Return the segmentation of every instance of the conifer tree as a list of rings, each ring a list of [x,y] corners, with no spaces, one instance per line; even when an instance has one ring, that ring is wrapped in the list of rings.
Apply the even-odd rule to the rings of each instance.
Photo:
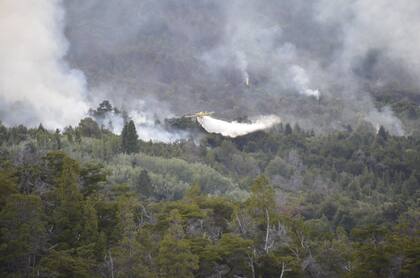
[[[121,143],[122,151],[125,153],[129,154],[138,152],[138,135],[134,123],[131,119],[124,127],[121,134]]]
[[[377,133],[376,139],[377,143],[382,144],[384,144],[388,139],[388,133],[383,126],[380,126],[380,127]]]

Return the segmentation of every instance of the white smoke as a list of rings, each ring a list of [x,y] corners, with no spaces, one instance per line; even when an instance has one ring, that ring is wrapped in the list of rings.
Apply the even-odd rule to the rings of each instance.
[[[264,18],[256,11],[258,4],[255,0],[246,2],[236,0],[226,4],[227,22],[226,24],[224,38],[221,44],[205,53],[202,58],[210,68],[221,68],[229,66],[236,68],[241,74],[244,81],[245,85],[249,86],[250,81],[249,72],[264,72],[264,76],[268,77],[264,84],[271,84],[276,88],[284,89],[298,93],[307,96],[312,96],[318,99],[320,95],[320,91],[316,89],[310,89],[311,81],[316,62],[311,60],[310,57],[301,57],[298,52],[295,45],[283,38],[283,31],[280,25],[276,24]],[[313,64],[311,69],[309,64]]]
[[[8,125],[23,124],[34,126],[41,122],[48,128],[56,128],[77,123],[89,108],[85,102],[86,90],[86,84],[84,76],[80,71],[70,69],[63,60],[68,48],[68,44],[63,34],[64,22],[64,13],[59,0],[1,0],[0,5],[0,119]]]
[[[309,88],[309,85],[310,81],[308,76],[306,72],[302,67],[295,65],[294,65],[290,67],[291,79],[293,82],[293,84],[300,94],[302,94],[308,96],[312,96],[316,98],[317,99],[319,99],[320,95],[320,94],[319,90],[315,89],[315,90]]]
[[[249,74],[247,70],[248,66],[248,62],[246,58],[245,53],[241,51],[237,51],[236,53],[236,57],[238,65],[243,77],[245,85],[248,86],[249,86]]]
[[[280,118],[274,115],[268,116],[261,116],[257,118],[251,123],[241,123],[236,121],[230,122],[225,121],[213,118],[209,116],[200,117],[196,118],[199,123],[207,132],[220,134],[227,137],[232,137],[232,138],[245,135],[254,132],[261,130],[267,129],[271,127],[276,124],[280,123]]]
[[[116,134],[121,134],[121,132],[124,126],[124,119],[121,113],[117,113],[114,111],[110,111],[101,119],[96,119],[97,123],[106,128],[112,132]]]
[[[389,107],[385,107],[379,111],[375,110],[370,111],[365,117],[366,121],[371,123],[376,129],[378,131],[380,126],[384,126],[391,134],[399,136],[403,136],[405,133],[405,131],[401,122],[398,118],[396,119],[392,111]]]
[[[137,131],[140,139],[144,141],[162,142],[167,143],[171,143],[182,140],[185,140],[189,138],[189,133],[182,131],[170,131],[166,130],[163,126],[157,123],[155,118],[150,116],[146,113],[136,110],[129,112],[129,118],[132,119],[136,126]]]
[[[342,66],[350,68],[355,60],[359,57],[363,57],[371,50],[381,50],[384,56],[396,63],[405,67],[409,73],[420,74],[420,52],[418,47],[420,43],[420,1],[412,0],[401,0],[397,1],[389,0],[355,0],[353,1],[341,0],[332,1],[328,0],[319,0],[316,6],[316,13],[318,21],[328,24],[333,24],[337,26],[341,26],[343,37],[341,58],[338,61]]]

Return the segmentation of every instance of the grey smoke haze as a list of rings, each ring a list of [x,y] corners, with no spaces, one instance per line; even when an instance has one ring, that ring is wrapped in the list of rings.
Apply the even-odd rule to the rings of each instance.
[[[149,98],[145,101],[132,101],[137,103],[132,106],[136,109],[129,110],[128,117],[133,120],[139,133],[139,138],[146,141],[153,141],[169,143],[190,138],[191,136],[188,132],[176,130],[167,130],[162,124],[165,118],[175,117],[175,115],[169,113],[169,108],[157,101]],[[120,134],[123,128],[124,121],[121,116],[115,116],[110,118],[108,114],[107,120],[109,120],[112,125],[112,131],[117,134]],[[152,108],[149,107],[151,104]]]
[[[214,111],[223,118],[232,119],[241,116],[255,116],[263,114],[276,114],[286,121],[298,122],[303,127],[324,131],[341,128],[345,123],[356,124],[361,120],[367,120],[375,126],[383,125],[395,134],[402,134],[404,130],[400,122],[388,108],[377,110],[369,92],[389,88],[414,91],[420,88],[418,77],[420,70],[420,2],[411,0],[394,1],[388,0],[356,0],[352,1],[256,0],[232,1],[212,0],[106,0],[68,0],[63,2],[66,13],[66,36],[70,44],[66,59],[72,67],[82,70],[86,76],[89,88],[88,100],[94,103],[106,97],[118,106],[138,110],[137,99],[148,103],[141,112],[156,118],[199,111]],[[49,32],[58,38],[60,54],[54,56],[60,63],[67,47],[60,32],[64,22],[60,19],[52,22]],[[35,98],[22,98],[13,104],[29,109],[37,105]],[[1,98],[9,100],[14,90],[4,90],[3,79]],[[57,1],[46,1],[45,7],[57,5]],[[14,122],[20,121],[18,115],[12,115]],[[2,59],[4,55],[4,47],[0,46]],[[1,114],[6,114],[4,108],[0,108]]]
[[[64,14],[59,1],[43,0],[34,1],[16,0],[2,0],[0,4],[0,120],[10,125],[17,124],[37,125],[41,122],[49,128],[55,128],[77,123],[87,111],[88,107],[85,101],[86,94],[85,79],[82,73],[67,66],[63,59],[68,47],[67,42],[63,35],[64,25]]]
[[[72,64],[83,69],[92,87],[105,86],[112,88],[112,94],[104,94],[115,102],[121,102],[121,95],[141,98],[151,95],[169,106],[172,112],[180,114],[200,110],[213,110],[226,118],[273,113],[277,114],[287,121],[295,121],[306,127],[315,127],[322,130],[338,128],[347,123],[356,124],[361,118],[371,122],[374,126],[381,124],[397,134],[404,133],[401,124],[387,109],[379,112],[374,106],[368,90],[391,87],[420,88],[416,77],[420,72],[419,28],[420,24],[420,2],[407,0],[399,1],[383,0],[329,1],[325,0],[309,1],[298,0],[234,1],[181,0],[141,1],[91,1],[66,1],[69,20],[67,34],[71,42],[69,58]],[[321,96],[321,105],[316,100],[317,96]]]

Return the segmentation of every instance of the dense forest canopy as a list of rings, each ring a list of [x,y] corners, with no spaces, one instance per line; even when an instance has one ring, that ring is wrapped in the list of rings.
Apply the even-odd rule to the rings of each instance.
[[[271,129],[232,139],[213,134],[202,133],[198,145],[192,139],[169,144],[148,142],[137,139],[137,133],[131,121],[127,122],[121,135],[114,134],[87,117],[78,126],[50,132],[41,126],[33,129],[20,126],[9,128],[0,125],[0,221],[1,229],[0,270],[2,276],[85,277],[280,277],[417,277],[420,267],[420,210],[420,140],[415,137],[393,137],[382,126],[377,132],[369,124],[326,135],[316,135],[297,126],[282,123]]]

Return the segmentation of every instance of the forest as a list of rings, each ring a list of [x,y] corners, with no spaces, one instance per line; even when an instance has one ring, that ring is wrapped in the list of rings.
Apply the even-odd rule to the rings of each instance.
[[[420,0],[130,0],[0,0],[0,278],[36,277],[45,278],[289,278],[419,278],[420,271]]]
[[[121,135],[116,135],[97,123],[94,116],[101,112],[96,109],[76,126],[54,131],[48,130],[41,125],[37,128],[0,126],[0,276],[7,277],[417,277],[420,272],[420,139],[416,136],[394,136],[382,127],[377,130],[367,123],[326,134],[318,134],[287,123],[282,123],[270,129],[235,138],[205,133],[192,122],[184,118],[170,120],[165,124],[196,132],[193,138],[170,143],[140,141],[134,122],[127,120]]]

